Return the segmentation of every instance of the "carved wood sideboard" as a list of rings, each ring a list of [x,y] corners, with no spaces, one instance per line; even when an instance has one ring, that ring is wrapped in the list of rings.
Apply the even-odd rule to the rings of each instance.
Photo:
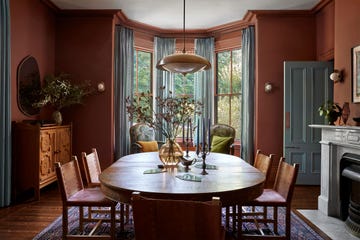
[[[54,164],[56,162],[65,163],[71,160],[72,148],[72,125],[50,126],[42,126],[38,124],[20,123],[14,123],[14,130],[13,153],[14,157],[13,166],[13,186],[14,190],[13,195],[16,201],[23,200],[25,198],[33,197],[37,201],[40,197],[40,189],[48,185],[56,180],[56,176]]]

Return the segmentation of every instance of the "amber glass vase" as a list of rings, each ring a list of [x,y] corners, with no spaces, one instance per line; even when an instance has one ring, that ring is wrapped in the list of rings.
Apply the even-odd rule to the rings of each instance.
[[[176,167],[180,161],[180,159],[183,155],[183,151],[179,144],[173,139],[167,139],[166,143],[161,146],[159,150],[159,155],[160,159],[165,167]]]

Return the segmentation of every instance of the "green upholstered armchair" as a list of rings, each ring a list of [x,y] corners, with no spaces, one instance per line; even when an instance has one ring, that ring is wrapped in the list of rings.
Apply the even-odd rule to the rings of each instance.
[[[130,142],[131,146],[130,153],[149,152],[154,151],[158,151],[159,147],[162,143],[155,140],[155,132],[153,128],[143,123],[138,123],[130,127]]]
[[[213,152],[217,152],[230,154],[234,155],[234,144],[236,130],[232,127],[228,125],[224,124],[215,124],[210,127],[210,131],[211,151]]]

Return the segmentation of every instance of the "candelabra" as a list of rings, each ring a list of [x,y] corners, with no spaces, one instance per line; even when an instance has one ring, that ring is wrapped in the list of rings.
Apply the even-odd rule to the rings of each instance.
[[[203,175],[207,175],[208,174],[206,170],[206,156],[210,154],[210,151],[211,149],[209,144],[205,143],[206,144],[202,144],[202,148],[200,153],[199,148],[198,146],[197,149],[196,153],[197,157],[201,158],[202,160],[202,170],[201,174]]]

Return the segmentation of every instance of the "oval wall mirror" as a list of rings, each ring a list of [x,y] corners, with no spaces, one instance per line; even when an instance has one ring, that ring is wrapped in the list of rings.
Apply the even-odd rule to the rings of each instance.
[[[31,56],[26,56],[21,62],[18,67],[17,72],[17,100],[19,109],[26,115],[32,115],[39,114],[40,109],[32,106],[32,103],[36,102],[38,99],[41,86],[39,70],[37,62],[35,58]]]

